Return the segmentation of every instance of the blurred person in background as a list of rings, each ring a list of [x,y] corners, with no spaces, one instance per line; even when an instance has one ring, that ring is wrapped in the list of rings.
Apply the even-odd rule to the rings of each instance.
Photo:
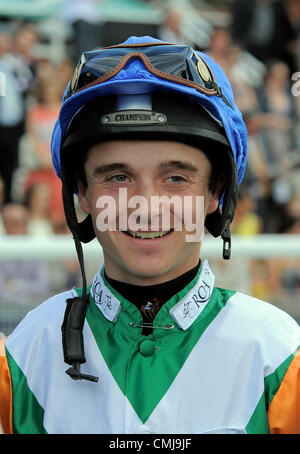
[[[181,28],[183,20],[184,14],[184,10],[183,12],[182,6],[177,5],[173,6],[171,2],[163,11],[164,17],[162,23],[158,29],[158,35],[159,39],[169,42],[179,44],[183,44],[183,40],[181,32]]]
[[[0,235],[4,233],[4,228],[2,218],[2,207],[4,202],[5,192],[4,185],[4,181],[0,174]]]
[[[36,79],[30,91],[29,96],[28,109],[42,100],[44,96],[43,92],[45,87],[50,86],[50,90],[55,90],[52,106],[53,108],[57,103],[57,97],[61,98],[63,96],[64,88],[72,76],[74,69],[74,65],[69,58],[63,58],[60,62],[55,62],[46,57],[39,59],[36,65]]]
[[[268,64],[264,84],[258,90],[258,97],[262,114],[260,117],[260,130],[265,146],[266,157],[271,176],[278,176],[284,174],[293,166],[292,155],[297,143],[295,135],[295,127],[297,123],[297,116],[296,101],[291,90],[291,77],[289,68],[283,61],[276,61]]]
[[[15,61],[15,67],[17,72],[20,89],[25,97],[35,81],[37,60],[34,55],[34,47],[39,41],[39,36],[35,24],[31,23],[21,23],[14,32],[14,37],[12,49],[12,55]]]
[[[6,203],[12,200],[12,181],[14,172],[18,165],[18,160],[19,142],[23,132],[23,126],[25,111],[23,96],[22,92],[19,86],[11,56],[12,39],[8,32],[0,31],[0,70],[2,78],[0,83],[4,83],[4,95],[0,96],[0,172],[5,186],[4,199]]]
[[[210,42],[209,47],[206,51],[207,54],[222,67],[228,77],[229,77],[232,70],[233,62],[231,58],[228,58],[231,50],[232,42],[230,30],[224,27],[215,27],[213,33],[210,38]]]
[[[291,24],[295,33],[297,39],[296,50],[296,70],[298,71],[300,67],[300,0],[287,0],[287,13]]]
[[[68,58],[64,58],[59,64],[56,72],[57,74],[58,72],[60,81],[59,84],[61,88],[61,93],[63,97],[64,88],[72,77],[75,68],[73,62]]]
[[[36,86],[34,93],[35,102],[27,109],[26,122],[26,132],[33,148],[34,156],[36,163],[36,168],[45,170],[52,169],[51,160],[49,157],[49,148],[51,140],[51,132],[53,129],[59,110],[61,95],[59,81],[53,79],[51,74],[48,73],[48,77],[44,75],[43,78],[41,77]]]
[[[4,227],[4,231],[6,235],[26,235],[28,232],[27,228],[28,224],[28,211],[22,204],[10,203],[8,204],[4,204],[2,208],[2,218]]]
[[[99,7],[101,6],[102,0],[86,0],[83,2],[80,0],[63,0],[61,3],[61,11],[62,19],[70,26],[72,31],[73,53],[73,61],[77,61],[83,52],[90,48],[90,50],[101,47],[102,43],[102,35],[103,23],[101,11]]]
[[[255,213],[256,205],[255,201],[250,191],[246,188],[241,188],[239,194],[235,217],[232,224],[232,232],[235,234],[248,236],[261,234],[262,230],[262,223],[260,217]]]
[[[66,222],[65,216],[51,213],[51,201],[52,193],[49,185],[42,180],[32,184],[25,190],[24,203],[27,209],[28,216],[27,231],[28,234],[37,238],[45,237],[44,238],[55,235],[70,235],[70,231]],[[62,291],[66,286],[73,287],[77,285],[80,281],[80,268],[77,260],[71,258],[67,260],[58,260],[55,264],[49,263],[47,267],[52,292]]]
[[[25,124],[27,96],[35,80],[36,70],[36,62],[33,56],[33,49],[38,40],[38,34],[35,28],[32,24],[23,24],[17,25],[17,30],[14,24],[9,24],[0,35],[0,71],[5,77],[5,85],[6,95],[0,97],[0,171],[5,183],[5,203],[9,202],[14,199],[13,192],[13,180],[14,174],[19,165],[19,147],[21,138],[25,131]]]
[[[297,37],[299,37],[300,35],[300,0],[287,0],[287,12],[289,19],[289,20],[293,27]]]
[[[43,262],[28,258],[24,259],[0,260],[0,302],[3,304],[10,303],[14,303],[22,305],[31,305],[39,298],[43,295],[47,295],[51,289],[51,284],[47,267]],[[2,218],[5,235],[28,235],[29,212],[24,205],[13,203],[3,205],[2,212]]]
[[[292,95],[289,67],[282,61],[275,61],[266,66],[267,70],[264,78],[259,87],[252,87],[234,74],[230,75],[237,103],[244,115],[248,133],[248,163],[245,177],[245,181],[251,188],[251,194],[256,200],[256,211],[262,221],[262,232],[277,233],[281,215],[281,205],[288,201],[300,176],[297,167],[299,163],[299,141],[297,127],[299,117],[297,110],[297,99]]]
[[[285,62],[293,73],[296,69],[296,34],[290,21],[287,11],[287,2],[280,0],[234,0],[232,4],[232,33],[234,41],[241,45],[253,55],[264,63],[271,59],[279,59]]]
[[[31,185],[25,193],[24,200],[25,206],[27,207],[29,216],[28,227],[28,233],[31,235],[35,235],[39,236],[41,235],[48,236],[53,234],[53,228],[51,222],[50,210],[51,200],[51,190],[49,186],[45,183],[41,181]]]
[[[281,61],[276,61],[267,66],[267,70],[264,82],[257,90],[257,95],[259,102],[259,112],[250,120],[256,123],[256,133],[264,160],[268,181],[265,194],[259,206],[259,211],[264,220],[264,231],[268,233],[278,233],[278,226],[281,221],[281,207],[287,203],[295,190],[300,176],[299,169],[299,141],[297,124],[299,120],[296,103],[297,99],[292,95],[290,74],[288,66]]]
[[[39,79],[33,92],[35,101],[27,110],[26,121],[26,143],[23,151],[22,170],[19,171],[22,173],[23,182],[22,186],[24,194],[29,194],[32,187],[38,184],[47,185],[49,193],[49,219],[51,223],[59,223],[64,220],[64,214],[61,193],[61,184],[56,177],[49,154],[49,150],[51,142],[51,135],[59,110],[61,95],[61,87],[59,78],[53,79],[53,74],[50,72],[47,77],[43,71],[39,75]]]

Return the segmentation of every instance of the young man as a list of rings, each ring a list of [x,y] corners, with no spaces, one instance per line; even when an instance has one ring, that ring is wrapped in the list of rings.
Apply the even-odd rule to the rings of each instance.
[[[244,174],[247,147],[245,125],[235,104],[229,82],[220,68],[204,54],[197,53],[189,47],[167,44],[149,37],[139,38],[133,37],[120,45],[83,54],[67,90],[53,135],[52,148],[54,166],[63,183],[63,195],[66,217],[74,238],[83,276],[83,287],[55,296],[30,312],[3,344],[0,393],[2,426],[7,433],[251,433],[300,433],[299,326],[289,315],[271,305],[242,294],[214,287],[214,277],[206,260],[199,261],[203,224],[212,235],[223,237],[223,258],[230,258],[230,226],[236,205],[238,185]],[[88,242],[96,236],[103,250],[104,265],[96,275],[91,286],[86,285],[81,242]],[[75,192],[86,219],[80,223],[77,219],[73,196]]]

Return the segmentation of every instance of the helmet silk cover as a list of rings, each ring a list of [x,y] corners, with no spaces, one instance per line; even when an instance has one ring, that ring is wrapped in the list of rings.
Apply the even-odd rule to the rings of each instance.
[[[231,105],[231,107],[226,104],[222,98],[217,95],[208,96],[192,87],[161,78],[153,74],[148,70],[140,59],[136,58],[130,60],[123,69],[110,79],[100,84],[88,87],[77,92],[62,102],[61,110],[53,131],[51,147],[53,164],[57,175],[61,176],[61,161],[60,157],[62,140],[67,133],[70,122],[82,106],[95,99],[110,95],[135,95],[162,91],[184,95],[202,105],[218,123],[222,125],[236,163],[238,182],[242,181],[246,166],[247,144],[247,134],[245,125],[240,112],[236,106],[229,80],[219,65],[214,62],[210,57],[201,52],[197,52],[208,65],[223,93]],[[146,37],[130,37],[123,44],[164,43],[147,35]],[[65,94],[69,91],[67,86]]]

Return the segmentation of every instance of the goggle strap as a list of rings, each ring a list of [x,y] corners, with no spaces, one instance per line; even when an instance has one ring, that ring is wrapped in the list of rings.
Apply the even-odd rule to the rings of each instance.
[[[217,96],[221,97],[224,102],[231,108],[233,107],[231,105],[225,96],[224,95],[221,87],[217,84],[215,80],[213,80],[212,85],[216,91],[217,92]]]

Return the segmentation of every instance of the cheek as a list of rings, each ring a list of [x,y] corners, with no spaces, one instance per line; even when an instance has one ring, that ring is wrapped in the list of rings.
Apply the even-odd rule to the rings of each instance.
[[[212,213],[217,210],[219,202],[218,195],[206,191],[204,195],[199,195],[190,197],[186,197],[183,204],[184,208],[183,213],[184,219],[184,223],[189,222],[196,225],[204,224],[206,216]]]
[[[191,197],[186,197],[184,201],[184,209],[183,213],[184,217],[184,223],[187,230],[191,230],[197,226],[204,225],[204,222],[208,204],[207,197],[198,195]]]

